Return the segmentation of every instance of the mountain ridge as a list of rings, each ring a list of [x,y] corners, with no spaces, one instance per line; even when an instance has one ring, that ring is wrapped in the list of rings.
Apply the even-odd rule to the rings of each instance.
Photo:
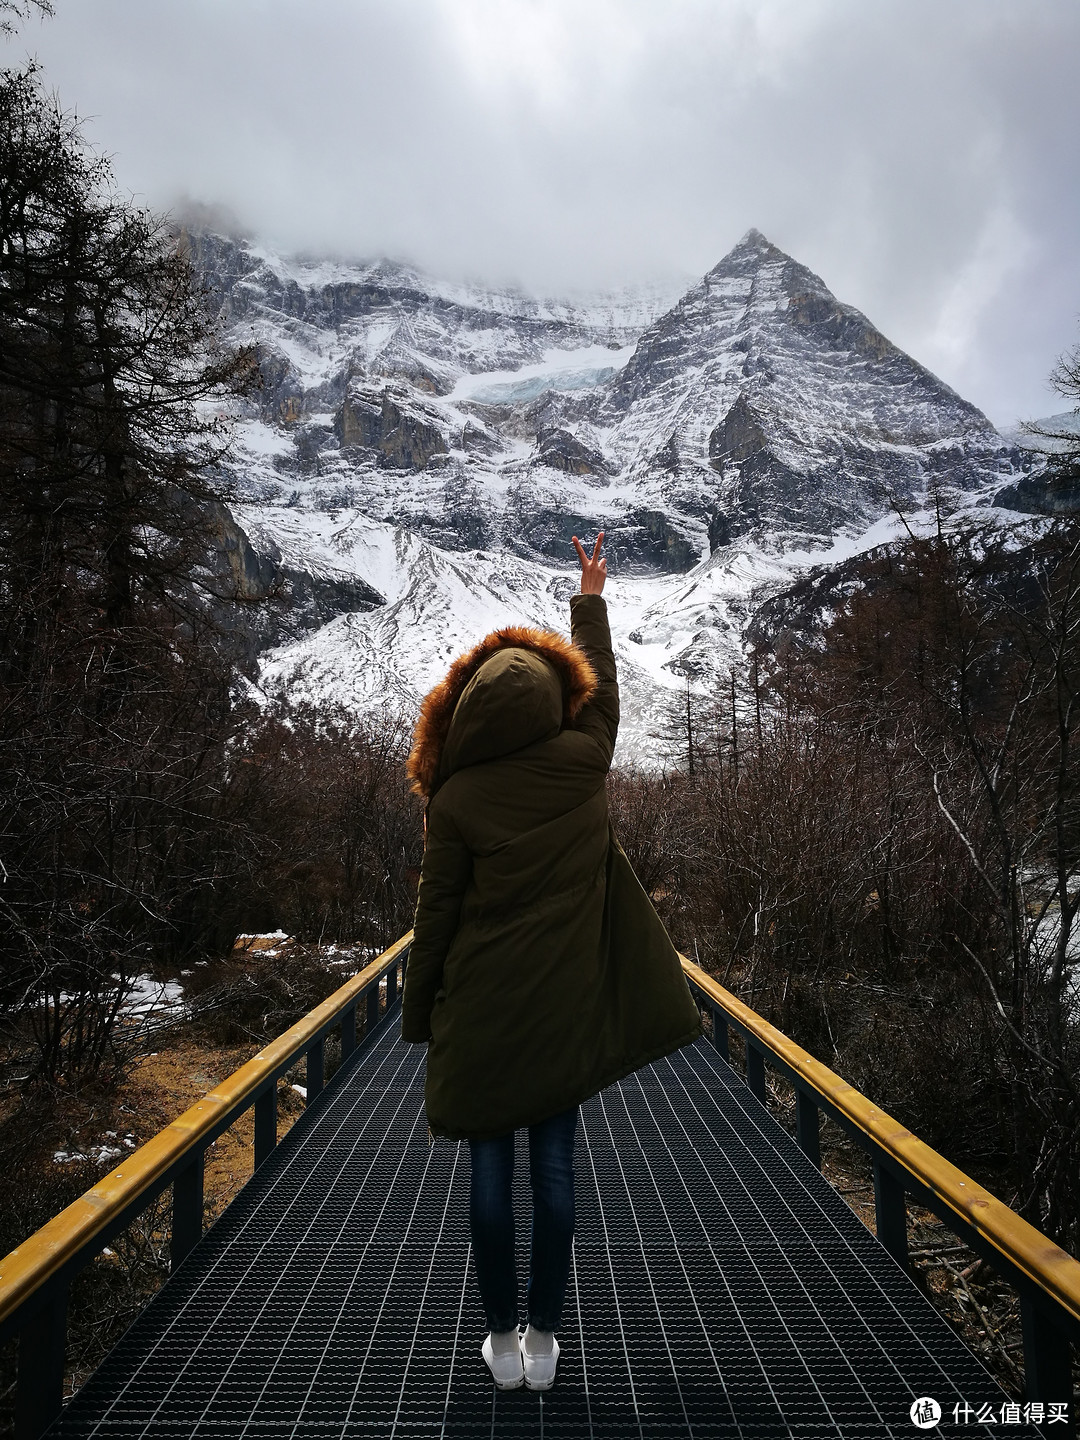
[[[611,588],[629,606],[616,626],[627,687],[627,734],[640,750],[674,688],[706,684],[739,654],[755,606],[821,557],[856,551],[900,510],[962,513],[1014,484],[1038,462],[997,433],[988,419],[831,293],[820,278],[751,229],[708,273],[669,302],[660,291],[603,298],[595,307],[539,301],[516,292],[442,284],[397,263],[290,262],[249,244],[203,234],[185,240],[216,294],[228,338],[256,340],[265,386],[261,401],[237,413],[237,513],[257,548],[319,582],[319,597],[342,595],[342,614],[329,617],[322,597],[307,633],[264,654],[261,675],[303,690],[366,708],[380,695],[417,700],[453,650],[501,623],[566,625],[560,604],[577,564],[570,537],[605,530]],[[389,554],[407,571],[391,597],[370,570],[376,550],[384,574]],[[386,603],[350,612],[346,597],[359,581]]]

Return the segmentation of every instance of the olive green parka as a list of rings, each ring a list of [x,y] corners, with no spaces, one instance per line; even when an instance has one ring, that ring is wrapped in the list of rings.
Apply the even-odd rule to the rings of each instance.
[[[415,791],[428,797],[426,842],[402,1003],[402,1035],[406,1041],[428,1043],[425,1101],[430,1131],[452,1139],[493,1138],[567,1110],[633,1071],[699,1037],[702,1022],[669,936],[610,827],[605,786],[619,722],[618,687],[604,597],[580,594],[570,598],[572,642],[552,632],[521,626],[495,631],[459,660],[423,703],[407,768]]]

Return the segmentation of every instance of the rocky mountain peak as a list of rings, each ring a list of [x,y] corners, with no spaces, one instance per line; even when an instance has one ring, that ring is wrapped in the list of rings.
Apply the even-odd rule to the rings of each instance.
[[[971,489],[992,478],[1009,483],[1015,458],[983,415],[894,345],[858,310],[836,299],[822,279],[753,228],[674,304],[607,296],[590,306],[445,283],[385,258],[354,265],[279,257],[252,244],[210,235],[187,240],[210,282],[222,293],[225,318],[259,341],[265,382],[260,418],[278,438],[259,442],[274,471],[261,468],[268,496],[297,478],[319,476],[318,494],[367,505],[445,545],[501,536],[528,555],[565,556],[571,535],[595,513],[627,564],[655,564],[659,519],[664,521],[663,566],[687,565],[748,535],[792,547],[877,518],[892,501],[915,502],[931,488]],[[486,512],[464,524],[463,485]],[[387,491],[386,470],[414,478]],[[611,498],[600,516],[596,496],[606,490]]]
[[[697,294],[711,301],[740,299],[749,313],[791,313],[789,318],[798,323],[804,319],[808,301],[815,301],[815,314],[824,315],[826,310],[858,317],[870,329],[870,322],[852,307],[841,304],[819,276],[775,245],[757,229],[752,229],[703,277],[700,287],[689,292],[688,298]]]
[[[713,268],[706,278],[720,277],[748,267],[752,268],[763,263],[789,262],[791,258],[776,246],[759,230],[751,228]]]
[[[262,663],[263,671],[317,700],[331,695],[363,710],[399,695],[411,710],[456,653],[484,631],[509,622],[562,626],[577,567],[570,536],[605,531],[609,569],[618,586],[628,734],[646,735],[666,685],[706,676],[738,650],[760,584],[779,589],[807,553],[856,552],[896,503],[909,507],[999,493],[1023,474],[1025,462],[977,410],[889,341],[860,311],[836,298],[821,278],[752,228],[710,271],[676,298],[667,290],[615,293],[573,302],[439,280],[388,259],[355,263],[279,256],[252,242],[188,232],[183,240],[219,300],[223,321],[238,342],[257,340],[265,387],[239,421],[235,468],[239,526],[250,539],[244,574],[288,583],[298,635]],[[242,552],[243,539],[225,534],[221,546]]]
[[[1018,461],[983,414],[887,339],[859,310],[838,300],[819,276],[771,243],[760,231],[751,230],[670,310],[644,332],[631,359],[607,391],[608,444],[619,463],[688,536],[704,522],[711,550],[731,545],[749,534],[760,540],[783,535],[789,545],[823,540],[845,526],[869,524],[893,503],[920,504],[929,492],[954,494],[1008,478]]]

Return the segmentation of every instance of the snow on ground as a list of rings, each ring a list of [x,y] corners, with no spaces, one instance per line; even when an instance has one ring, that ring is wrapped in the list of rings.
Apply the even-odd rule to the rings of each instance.
[[[121,1148],[102,1144],[89,1147],[87,1152],[57,1150],[53,1156],[54,1163],[67,1163],[77,1161],[91,1161],[100,1162],[120,1158],[125,1152]]]
[[[1075,437],[1075,441],[1080,441],[1080,411],[1067,411],[1006,427],[999,427],[999,433],[1007,440],[1024,448],[1046,453],[1061,452],[1073,443],[1068,437]]]
[[[386,597],[386,604],[370,611],[340,615],[315,632],[264,655],[258,683],[263,693],[280,689],[299,699],[343,704],[360,714],[388,709],[413,722],[421,699],[444,675],[452,660],[489,632],[507,625],[524,624],[570,633],[569,596],[577,591],[579,568],[540,564],[498,551],[445,551],[401,529],[354,512],[328,513],[262,508],[239,517],[257,543],[272,539],[288,563],[317,573],[359,576]],[[732,601],[742,596],[745,581],[699,567],[689,575],[611,576],[605,587],[624,703],[617,758],[621,763],[656,751],[650,735],[686,682],[682,672],[668,668],[690,645],[700,649],[702,626],[707,624],[718,668],[739,653],[739,626],[730,613]]]
[[[88,1148],[85,1152],[77,1151],[57,1150],[53,1155],[54,1163],[68,1163],[78,1161],[90,1161],[99,1162],[117,1159],[136,1148],[134,1134],[130,1131],[120,1138],[115,1131],[105,1131],[106,1141]],[[107,1141],[120,1142],[111,1144]]]
[[[183,1006],[183,988],[178,981],[160,981],[149,975],[139,975],[130,980],[120,1010],[121,1016],[144,1020],[150,1017],[173,1016]],[[59,999],[62,1005],[71,1002],[75,997],[66,992],[61,992]],[[123,984],[123,977],[114,974],[113,979]]]
[[[569,608],[533,593],[534,604],[514,604],[491,589],[474,588],[463,603],[453,603],[461,584],[449,587],[435,602],[427,593],[422,603],[422,623],[410,599],[380,611],[340,616],[315,634],[266,655],[258,681],[263,694],[282,688],[295,698],[325,704],[341,703],[360,715],[387,712],[413,724],[423,697],[444,676],[452,661],[492,630],[513,624],[536,625],[569,634]],[[693,641],[696,633],[688,624],[670,637],[671,644],[636,644],[628,638],[643,614],[645,596],[637,598],[609,584],[606,590],[620,680],[622,713],[616,763],[647,759],[656,750],[650,735],[684,687],[684,677],[664,669],[670,649]]]
[[[183,988],[178,981],[159,981],[148,975],[142,975],[135,978],[122,1006],[122,1014],[140,1018],[174,1016],[183,1006]]]
[[[407,531],[373,519],[355,509],[323,510],[261,506],[234,505],[234,514],[258,550],[278,554],[283,565],[320,577],[363,580],[392,604],[410,588],[410,576],[427,544]]]
[[[257,691],[286,691],[299,699],[342,704],[359,714],[390,712],[413,724],[422,697],[444,676],[452,660],[492,630],[519,623],[570,633],[568,597],[578,588],[579,567],[531,561],[503,551],[447,551],[402,528],[352,508],[330,511],[294,506],[239,506],[236,515],[259,549],[274,547],[287,565],[318,575],[363,579],[387,602],[369,611],[339,615],[320,629],[263,655]],[[970,494],[943,520],[931,509],[882,517],[864,529],[852,526],[816,547],[744,542],[714,552],[684,574],[609,574],[605,589],[622,690],[622,721],[615,763],[655,763],[660,757],[655,734],[689,684],[694,693],[706,697],[744,652],[742,634],[757,607],[815,567],[832,566],[913,532],[926,534],[983,519],[1028,532],[1033,520],[989,507],[986,495]]]
[[[516,622],[569,631],[568,597],[577,586],[577,566],[528,561],[496,551],[447,551],[421,538],[470,505],[499,532],[519,510],[584,515],[609,527],[640,508],[669,515],[702,558],[687,574],[639,576],[611,571],[606,590],[622,689],[623,715],[617,760],[657,758],[656,731],[688,685],[704,696],[743,653],[743,634],[757,607],[814,567],[834,565],[912,530],[933,529],[937,514],[876,518],[883,502],[845,470],[833,484],[837,444],[879,452],[886,471],[906,477],[907,493],[918,493],[935,446],[991,457],[964,470],[967,485],[986,475],[999,489],[1013,461],[993,461],[996,438],[986,420],[897,351],[869,361],[875,346],[840,350],[787,321],[790,261],[752,231],[702,280],[554,302],[505,288],[438,281],[398,262],[289,261],[259,246],[247,246],[245,318],[285,362],[304,396],[299,431],[249,419],[239,427],[237,472],[248,500],[235,513],[259,551],[318,578],[364,581],[384,600],[376,609],[345,615],[262,656],[258,688],[371,713],[388,708],[413,722],[421,699],[456,657],[493,629]],[[704,511],[728,500],[708,455],[717,422],[742,394],[753,396],[775,457],[828,492],[802,525],[776,524],[770,537],[710,552]],[[416,471],[380,468],[373,456],[331,442],[332,406],[353,380],[406,393],[418,416],[438,426],[449,451]],[[510,424],[485,447],[469,443],[470,402],[527,401],[548,389],[581,391],[581,397],[554,401],[579,439],[605,455],[619,474],[575,476],[539,464],[535,445]],[[372,286],[372,305],[341,309],[328,287]],[[281,301],[281,290],[295,282],[312,298],[302,321]],[[443,385],[410,386],[414,362]],[[656,458],[670,443],[681,460],[676,475]],[[815,295],[836,304],[817,278],[806,274]],[[304,464],[291,460],[296,436],[304,439]],[[834,534],[837,513],[853,523]]]
[[[248,458],[270,460],[277,456],[292,456],[295,451],[293,438],[287,433],[260,420],[248,418],[234,422],[233,431],[235,442]]]

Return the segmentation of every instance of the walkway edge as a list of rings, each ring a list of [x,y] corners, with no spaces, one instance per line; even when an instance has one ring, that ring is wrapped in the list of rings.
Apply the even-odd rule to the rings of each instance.
[[[680,953],[683,970],[696,987],[725,1012],[738,1030],[753,1037],[858,1130],[872,1138],[902,1169],[975,1230],[992,1247],[1037,1285],[1053,1297],[1074,1320],[1080,1324],[1080,1263],[1024,1219],[919,1138],[719,984],[698,965]]]

